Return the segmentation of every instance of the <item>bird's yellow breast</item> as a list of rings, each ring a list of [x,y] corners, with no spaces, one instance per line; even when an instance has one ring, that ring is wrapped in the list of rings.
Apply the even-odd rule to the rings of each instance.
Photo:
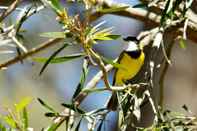
[[[140,70],[142,66],[144,63],[145,56],[143,52],[143,50],[138,58],[133,58],[126,53],[124,52],[121,57],[119,61],[120,64],[122,68],[118,68],[115,74],[115,79],[114,83],[115,85],[119,85],[119,86],[123,85],[125,81],[132,79]]]

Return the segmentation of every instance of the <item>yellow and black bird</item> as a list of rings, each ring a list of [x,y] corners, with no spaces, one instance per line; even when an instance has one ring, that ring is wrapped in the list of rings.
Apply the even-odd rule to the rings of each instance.
[[[125,50],[121,53],[118,59],[118,62],[121,66],[121,68],[117,68],[115,72],[113,82],[113,86],[122,86],[129,80],[130,80],[135,77],[140,70],[142,66],[144,63],[145,55],[143,51],[143,47],[144,46],[140,45],[139,40],[136,39],[138,38],[131,36],[129,36],[123,39],[123,40],[127,42],[127,46]],[[118,105],[118,101],[116,92],[112,92],[112,95],[107,105],[107,107],[109,110],[113,110],[113,111],[117,109]]]

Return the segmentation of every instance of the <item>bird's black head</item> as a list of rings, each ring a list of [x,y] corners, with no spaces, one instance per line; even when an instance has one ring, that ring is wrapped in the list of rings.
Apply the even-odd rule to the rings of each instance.
[[[141,50],[142,51],[139,46],[139,41],[136,37],[132,36],[128,36],[128,37],[122,39],[127,42],[128,42],[128,46],[126,50],[125,49],[125,53],[126,53],[133,58],[137,59],[141,54]]]
[[[128,36],[122,39],[125,41],[129,41],[127,42],[132,41],[137,43],[135,44],[139,43],[139,41],[136,37],[132,36]]]

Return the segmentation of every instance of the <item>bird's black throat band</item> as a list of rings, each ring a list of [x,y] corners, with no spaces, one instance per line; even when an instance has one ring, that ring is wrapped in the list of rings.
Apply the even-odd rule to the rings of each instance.
[[[125,53],[129,55],[131,57],[135,59],[139,58],[142,52],[141,50],[137,50],[135,51],[125,51]]]

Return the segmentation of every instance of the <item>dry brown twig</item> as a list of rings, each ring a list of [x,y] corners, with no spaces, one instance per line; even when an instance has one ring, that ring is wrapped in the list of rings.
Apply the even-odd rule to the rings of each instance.
[[[46,49],[54,45],[55,45],[63,39],[57,38],[55,39],[51,39],[41,44],[37,47],[33,48],[26,53],[23,54],[19,56],[14,57],[16,58],[12,58],[12,59],[7,61],[7,62],[0,64],[0,69],[7,69],[7,67],[16,63],[27,58],[28,57],[29,57],[38,53],[45,50]]]
[[[115,12],[111,12],[110,14],[119,15],[119,16],[123,16],[136,19],[141,21],[144,22],[149,22],[154,25],[157,26],[160,24],[161,15],[159,15],[156,13],[151,11],[145,10],[138,8],[134,8],[130,7],[122,11]],[[197,38],[195,34],[197,34],[197,16],[192,10],[188,10],[186,14],[186,16],[188,19],[188,28],[186,33],[191,35],[188,35],[188,39],[189,39],[197,43]],[[102,6],[103,5],[104,5],[110,8],[111,7],[116,7],[125,6],[129,6],[126,4],[122,4],[116,3],[111,0],[101,0],[103,1],[98,0]],[[106,14],[107,13],[95,12],[90,18],[91,21],[93,21]],[[181,24],[184,25],[184,23]],[[109,14],[108,12],[107,14]]]
[[[115,12],[109,13],[112,14],[118,15],[120,16],[124,16],[142,21],[143,22],[150,22],[157,26],[158,26],[160,22],[161,16],[154,12],[151,12],[146,10],[142,10],[142,9],[130,7],[122,11]],[[32,49],[28,51],[28,52],[14,58],[2,64],[0,64],[0,69],[6,68],[6,67],[16,63],[28,57],[38,53],[39,52],[45,49],[54,45],[62,39],[52,39],[37,47]],[[187,26],[187,31],[186,29],[187,34],[191,35],[187,35],[189,39],[197,43],[197,36],[196,38],[197,30],[197,15],[190,10],[186,14],[188,19]],[[99,81],[103,78],[103,73],[108,74],[106,73],[114,67],[110,65],[105,66],[100,63],[102,68],[102,71],[98,72],[89,82],[86,87],[88,89],[94,88]],[[98,0],[101,5],[104,5],[110,8],[110,7],[115,6],[129,6],[124,4],[115,3],[110,0],[101,0],[103,1]],[[84,99],[87,95],[87,93],[82,92],[76,97],[75,101],[75,105],[79,107],[80,104]],[[90,20],[91,21],[93,21],[106,14],[104,13],[96,12],[91,15]],[[149,44],[151,40],[154,35],[150,35],[150,32],[146,32],[148,37],[143,37],[147,39],[145,43]],[[63,118],[58,117],[54,119],[54,123],[61,123],[63,119]],[[181,24],[185,25],[179,21],[177,25],[174,26],[179,29],[180,24]],[[105,82],[106,86],[108,86],[107,77],[106,75],[105,77]],[[158,28],[156,27],[155,30],[153,28],[152,30],[157,32]],[[144,34],[142,35],[141,33],[142,37]]]

